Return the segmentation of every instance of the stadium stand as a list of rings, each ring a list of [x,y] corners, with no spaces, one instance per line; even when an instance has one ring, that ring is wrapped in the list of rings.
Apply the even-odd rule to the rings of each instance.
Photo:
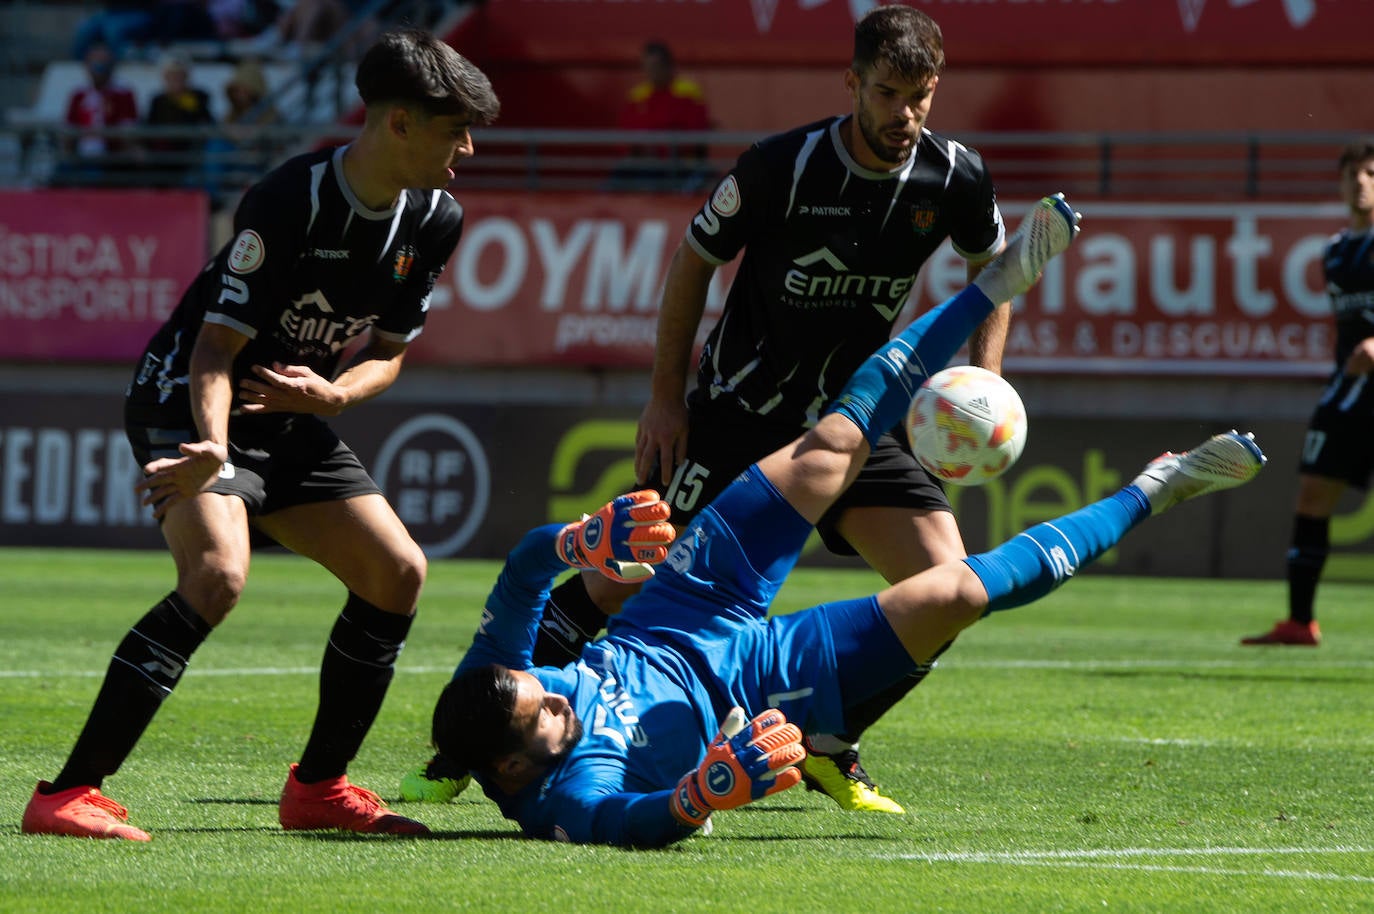
[[[15,127],[51,126],[61,123],[72,91],[88,82],[83,66],[80,61],[61,60],[50,63],[43,71],[34,101],[30,106],[10,108],[6,113],[9,125]],[[335,104],[313,104],[305,82],[299,79],[300,65],[278,61],[264,61],[262,68],[275,102],[284,119],[297,123],[332,123],[339,114]],[[197,60],[192,66],[190,84],[209,93],[212,112],[219,121],[229,109],[223,89],[234,73],[235,63]],[[162,87],[159,63],[135,61],[121,63],[116,70],[116,80],[133,90],[140,113],[146,112],[151,99]],[[315,88],[315,99],[333,99],[336,93],[342,94],[344,111],[350,110],[358,100],[353,84],[353,66],[344,64],[323,70]]]

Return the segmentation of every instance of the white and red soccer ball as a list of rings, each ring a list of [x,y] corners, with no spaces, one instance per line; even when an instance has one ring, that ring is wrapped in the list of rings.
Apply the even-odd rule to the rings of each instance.
[[[1013,387],[996,373],[973,366],[954,366],[932,375],[918,390],[908,410],[906,424],[908,439],[916,459],[930,473],[942,482],[965,486],[981,485],[997,477],[1007,470],[1021,455],[1027,436],[1027,419],[1022,401]]]

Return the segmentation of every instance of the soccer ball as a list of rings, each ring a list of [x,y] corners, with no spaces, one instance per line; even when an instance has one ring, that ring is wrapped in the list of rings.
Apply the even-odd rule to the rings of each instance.
[[[926,380],[913,398],[906,417],[906,430],[913,453],[922,467],[942,482],[963,486],[981,485],[997,477],[1007,470],[1021,455],[1027,437],[1027,420],[1021,399],[1009,383],[993,372],[973,366],[956,366],[940,371]]]

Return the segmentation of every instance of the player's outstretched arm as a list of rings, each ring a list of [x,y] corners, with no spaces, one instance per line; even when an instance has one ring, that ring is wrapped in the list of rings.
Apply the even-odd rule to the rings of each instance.
[[[617,497],[594,514],[563,527],[556,545],[558,556],[569,566],[580,569],[592,569],[613,580],[623,583],[637,583],[653,575],[653,565],[663,561],[676,532],[669,521],[670,509],[654,490],[641,490]]]
[[[733,809],[794,786],[801,781],[801,772],[797,767],[805,756],[800,729],[776,709],[769,709],[746,723],[743,710],[736,707],[727,715],[700,765],[682,777],[670,800],[673,815],[686,826],[702,827],[713,811]]]

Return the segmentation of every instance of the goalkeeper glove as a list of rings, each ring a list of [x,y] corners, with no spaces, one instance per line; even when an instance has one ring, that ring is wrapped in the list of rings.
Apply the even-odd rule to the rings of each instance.
[[[636,583],[653,575],[652,565],[662,561],[677,532],[669,522],[670,508],[654,490],[642,490],[617,497],[594,514],[564,527],[558,537],[556,547],[559,558],[570,566],[581,569],[594,569],[610,579],[623,583]]]
[[[770,708],[745,725],[743,709],[736,707],[727,715],[700,765],[682,777],[672,796],[671,806],[673,814],[686,825],[703,827],[712,811],[737,808],[761,797],[790,788],[801,781],[802,775],[797,767],[806,756],[798,726],[787,722],[782,712]]]

